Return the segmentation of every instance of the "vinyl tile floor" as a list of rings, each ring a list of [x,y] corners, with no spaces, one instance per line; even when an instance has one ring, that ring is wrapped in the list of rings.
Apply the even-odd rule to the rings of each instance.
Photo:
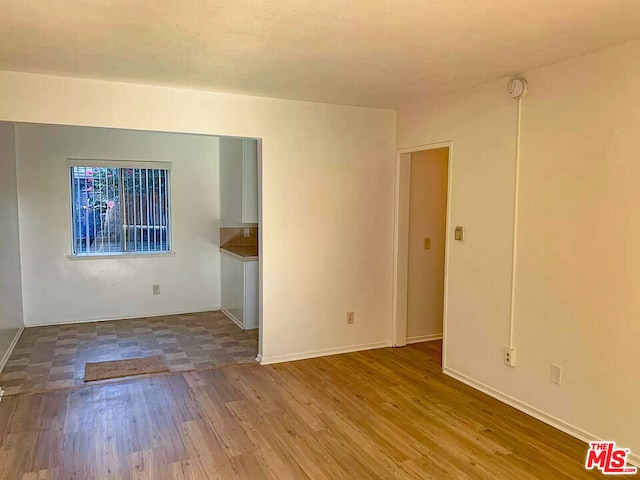
[[[85,384],[84,371],[86,363],[160,355],[164,357],[171,371],[178,372],[197,370],[255,362],[258,348],[258,330],[242,330],[220,311],[201,313],[40,327],[33,327],[25,329],[0,376],[0,385],[4,390],[6,396],[28,393],[38,393]]]

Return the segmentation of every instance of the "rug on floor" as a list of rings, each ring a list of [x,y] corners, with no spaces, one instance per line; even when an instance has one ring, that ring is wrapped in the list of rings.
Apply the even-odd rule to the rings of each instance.
[[[131,376],[170,371],[162,355],[152,357],[144,357],[121,360],[86,363],[84,381],[86,382]]]

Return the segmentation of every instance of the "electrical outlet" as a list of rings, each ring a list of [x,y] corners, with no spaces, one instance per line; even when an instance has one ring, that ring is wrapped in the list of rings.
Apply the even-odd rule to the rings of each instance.
[[[153,285],[153,295],[160,295],[160,285]]]
[[[511,367],[515,367],[516,365],[516,354],[515,349],[510,348],[506,347],[504,350],[504,363],[509,366]]]
[[[551,364],[550,373],[550,381],[555,384],[560,385],[562,380],[562,367],[559,366],[554,364]]]
[[[250,236],[250,229],[248,228],[244,228],[243,231],[243,237],[245,238],[249,238]]]
[[[346,315],[346,323],[348,324],[352,324],[355,322],[354,313],[355,312],[349,311],[348,311]]]

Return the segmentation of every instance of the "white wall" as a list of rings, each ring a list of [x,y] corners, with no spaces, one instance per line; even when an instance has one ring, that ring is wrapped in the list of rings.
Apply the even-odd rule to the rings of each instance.
[[[0,123],[0,289],[0,371],[9,348],[19,330],[23,325],[22,295],[18,219],[18,214],[14,128],[11,123]]]
[[[636,407],[640,396],[640,321],[640,187],[640,111],[635,100],[640,77],[640,43],[636,42],[526,73],[530,89],[523,102],[519,239],[514,341],[518,364],[512,369],[502,363],[502,350],[508,343],[516,113],[517,104],[506,95],[506,79],[422,105],[398,111],[398,147],[453,140],[452,225],[465,225],[465,242],[452,242],[449,278],[446,368],[497,395],[509,395],[512,402],[584,438],[608,438],[634,451],[636,463],[640,457],[640,410]],[[551,362],[563,366],[563,385],[557,386],[548,381]]]
[[[255,137],[262,139],[262,236],[261,240],[263,295],[263,355],[266,361],[337,350],[390,344],[391,334],[393,184],[395,139],[395,111],[299,102],[178,89],[8,72],[0,72],[0,120],[68,124]],[[345,319],[346,310],[356,311],[355,324],[347,325]]]
[[[18,191],[25,322],[26,326],[212,310],[220,308],[220,254],[217,244],[220,221],[218,139],[214,137],[106,129],[28,124],[16,124],[16,147],[18,170]],[[67,256],[71,253],[70,228],[71,230],[68,157],[95,159],[166,161],[172,163],[171,182],[172,212],[172,248],[176,256],[160,257],[68,260]],[[152,295],[153,284],[160,284],[161,295]]]
[[[409,230],[408,263],[407,302],[407,338],[409,342],[426,336],[441,335],[443,330],[443,312],[446,222],[449,148],[443,148],[411,153]],[[424,249],[424,242],[426,237],[430,238],[430,249]]]

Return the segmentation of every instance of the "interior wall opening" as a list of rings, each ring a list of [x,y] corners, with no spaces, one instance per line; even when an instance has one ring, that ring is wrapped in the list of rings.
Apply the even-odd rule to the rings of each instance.
[[[166,371],[184,371],[255,362],[262,352],[261,285],[261,143],[259,139],[77,126],[6,122],[14,140],[21,273],[25,329],[15,349],[39,364],[64,365],[65,372],[41,371],[42,375],[24,376],[25,381],[0,377],[6,396],[84,384],[86,364],[160,357]]]
[[[412,344],[443,341],[442,350],[443,359],[446,351],[445,341],[446,321],[446,290],[447,256],[449,241],[449,218],[451,163],[451,145],[447,143],[406,149],[398,153],[396,168],[396,210],[394,269],[395,275],[394,302],[393,345],[397,347]]]

